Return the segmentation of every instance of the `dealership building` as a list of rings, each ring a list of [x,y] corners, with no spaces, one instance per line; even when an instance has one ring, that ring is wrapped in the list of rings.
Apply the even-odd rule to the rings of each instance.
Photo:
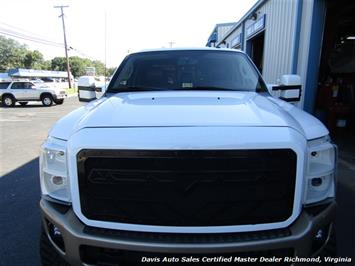
[[[259,0],[238,22],[217,24],[208,39],[207,46],[224,47],[243,50],[249,55],[262,74],[266,82],[270,84],[277,84],[281,76],[285,74],[296,74],[300,76],[302,81],[302,90],[301,101],[297,104],[305,110],[315,114],[330,127],[354,124],[355,99],[355,1],[351,0]]]
[[[30,69],[14,68],[16,69],[11,69],[7,72],[10,77],[15,78],[50,78],[63,80],[67,80],[68,76],[67,72],[65,71],[58,71],[40,70]]]

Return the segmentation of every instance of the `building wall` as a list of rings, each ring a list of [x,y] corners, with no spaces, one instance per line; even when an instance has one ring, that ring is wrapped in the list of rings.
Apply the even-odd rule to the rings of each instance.
[[[265,27],[264,31],[265,35],[264,44],[263,75],[264,78],[267,83],[276,83],[282,74],[292,74],[292,70],[294,49],[295,44],[294,40],[297,21],[297,2],[302,0],[267,0],[260,7],[253,12],[257,14],[257,19],[265,15]],[[224,39],[232,48],[232,40],[243,31],[243,43],[242,48],[245,52],[246,50],[248,38],[245,33],[245,30],[256,20],[246,19]],[[313,1],[305,1],[308,5]]]
[[[292,63],[294,40],[293,41],[296,22],[296,0],[269,0],[258,9],[255,11],[258,18],[265,14],[265,33],[264,48],[263,71],[263,77],[267,83],[276,83],[282,74],[288,74],[292,73]],[[245,28],[248,28],[254,21],[249,19],[245,21]],[[244,46],[246,48],[246,37]]]
[[[225,26],[219,26],[217,30],[217,34],[218,38],[216,39],[220,40],[224,37],[227,32],[231,29],[233,25],[227,25]]]
[[[318,71],[322,42],[322,36],[324,29],[325,7],[326,0],[259,0],[253,8],[247,12],[241,20],[237,23],[232,31],[226,33],[225,41],[232,48],[231,42],[236,36],[242,32],[242,50],[247,51],[248,36],[246,36],[246,29],[260,18],[265,15],[263,66],[263,76],[266,82],[274,85],[283,74],[296,74],[301,77],[302,87],[302,93],[301,100],[297,105],[309,112],[312,112],[317,84]],[[256,20],[250,18],[254,13],[258,14]],[[223,38],[218,41],[222,42]]]
[[[242,33],[243,29],[242,28],[243,25],[241,25],[233,31],[226,39],[226,43],[228,43],[230,48],[233,48],[232,45],[233,40],[241,33]]]

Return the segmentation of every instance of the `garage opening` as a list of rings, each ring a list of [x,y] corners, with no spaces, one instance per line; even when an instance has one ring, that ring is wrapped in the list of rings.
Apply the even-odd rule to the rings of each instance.
[[[264,32],[262,32],[247,41],[247,52],[249,56],[250,56],[254,63],[257,67],[259,69],[260,73],[262,73],[263,67],[264,44]]]
[[[316,105],[316,114],[328,127],[333,136],[343,130],[351,131],[355,131],[355,36],[355,2],[352,0],[346,0],[341,5],[335,1],[328,1],[327,4],[325,27],[322,49]]]

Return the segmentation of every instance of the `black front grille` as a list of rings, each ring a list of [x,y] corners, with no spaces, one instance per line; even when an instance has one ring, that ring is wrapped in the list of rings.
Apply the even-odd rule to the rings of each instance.
[[[205,151],[195,150],[161,151],[151,150],[147,151],[135,150],[82,150],[77,154],[80,200],[82,213],[89,219],[105,221],[138,224],[174,226],[215,226],[269,223],[283,221],[290,217],[292,213],[296,175],[296,155],[291,149],[276,149],[272,150],[213,150]]]

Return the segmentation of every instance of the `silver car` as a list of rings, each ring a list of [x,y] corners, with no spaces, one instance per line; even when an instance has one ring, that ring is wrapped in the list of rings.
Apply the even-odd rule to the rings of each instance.
[[[65,90],[47,86],[36,86],[33,82],[27,81],[10,81],[6,82],[0,82],[0,97],[3,107],[10,107],[14,106],[17,101],[20,105],[24,106],[30,101],[41,101],[44,106],[50,106],[54,103],[59,104],[57,105],[63,104],[64,100],[67,96]]]

